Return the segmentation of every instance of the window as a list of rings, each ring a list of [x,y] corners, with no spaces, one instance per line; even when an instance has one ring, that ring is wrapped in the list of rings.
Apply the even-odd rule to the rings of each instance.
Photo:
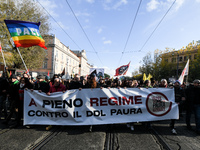
[[[43,62],[43,69],[47,69],[47,60],[46,60],[44,61]]]
[[[56,56],[58,59],[58,51],[56,51]]]
[[[56,62],[55,66],[55,70],[59,69],[58,68],[58,64]]]
[[[68,63],[68,57],[66,55],[66,63]]]
[[[45,56],[48,56],[48,50],[44,50],[45,52]]]
[[[188,60],[188,56],[184,56],[184,61],[187,61]]]
[[[175,63],[176,62],[176,58],[172,58],[172,62]]]
[[[183,61],[183,57],[181,57],[183,56],[179,57],[179,61]]]
[[[194,57],[194,59],[197,59],[197,54],[195,54]]]

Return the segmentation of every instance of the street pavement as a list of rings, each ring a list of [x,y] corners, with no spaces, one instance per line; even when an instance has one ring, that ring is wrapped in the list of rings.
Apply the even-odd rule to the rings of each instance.
[[[47,126],[33,126],[29,129],[22,126],[14,129],[8,129],[5,125],[1,124],[0,120],[0,150],[10,150],[14,149],[16,150],[29,149],[54,150],[103,150],[108,148],[108,141],[110,141],[111,145],[108,149],[133,150],[159,150],[164,149],[154,134],[152,134],[152,130],[147,129],[143,122],[143,125],[135,123],[135,130],[131,132],[130,128],[127,128],[126,124],[104,125],[93,125],[93,131],[89,133],[89,126],[54,126],[50,131],[46,131],[45,128]],[[169,126],[170,120],[162,121],[152,122],[152,129],[156,131],[168,145],[172,150],[200,150],[200,135],[197,134],[194,129],[195,129],[194,117],[192,117],[192,124],[193,130],[187,130],[185,123],[185,118],[181,117],[175,124],[178,135],[173,135]],[[34,146],[43,141],[43,145],[38,148]],[[54,135],[47,140],[42,140],[50,134]],[[112,135],[112,139],[108,140],[109,134]]]

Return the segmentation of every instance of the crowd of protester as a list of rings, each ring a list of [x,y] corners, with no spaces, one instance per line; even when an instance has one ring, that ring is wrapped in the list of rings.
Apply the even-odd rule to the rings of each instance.
[[[107,78],[105,79],[101,77],[97,80],[96,75],[90,75],[85,77],[75,74],[73,79],[62,79],[58,74],[54,74],[51,80],[49,76],[39,75],[38,74],[37,78],[33,78],[29,75],[25,73],[21,76],[17,76],[13,73],[8,79],[4,74],[0,72],[0,117],[4,119],[3,123],[7,125],[8,127],[13,128],[20,126],[22,124],[24,95],[24,90],[28,89],[46,93],[48,96],[55,92],[64,92],[67,90],[76,89],[80,90],[86,88],[174,88],[175,97],[175,101],[179,107],[179,114],[181,118],[184,110],[186,113],[186,127],[190,130],[192,129],[190,121],[191,116],[193,113],[195,117],[196,129],[195,131],[200,135],[200,80],[195,80],[189,85],[187,87],[185,83],[181,84],[178,80],[173,83],[168,83],[166,79],[163,79],[159,82],[154,80],[150,80],[140,81],[129,79],[125,79],[121,80],[117,78],[113,79]],[[171,130],[173,134],[177,134],[175,127],[175,121],[176,120],[172,119],[170,124]],[[128,123],[127,126],[134,130],[133,123]],[[147,127],[151,128],[151,122],[147,122]],[[51,124],[50,126],[46,127],[46,131],[52,128]],[[92,126],[90,126],[90,131],[92,130]],[[29,128],[29,126],[26,127]]]

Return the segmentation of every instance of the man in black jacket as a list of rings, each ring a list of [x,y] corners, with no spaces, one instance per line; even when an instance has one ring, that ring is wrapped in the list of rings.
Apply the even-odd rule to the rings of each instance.
[[[180,111],[180,108],[183,103],[185,99],[185,94],[183,90],[182,90],[180,86],[182,84],[177,80],[174,84],[174,88],[175,98],[175,102],[178,104],[179,108]],[[170,125],[170,126],[172,130],[170,131],[174,134],[178,134],[177,133],[175,129],[175,119],[172,119]]]
[[[11,119],[11,118],[13,115],[13,113],[15,113],[18,107],[19,103],[19,92],[18,94],[19,88],[19,80],[18,82],[17,78],[15,74],[12,74],[10,78],[11,80],[10,87],[9,85],[8,95],[6,96],[10,97],[10,104],[11,102],[10,108],[10,112],[6,119],[4,123],[7,124],[8,124]],[[15,124],[10,126],[12,129],[12,127],[16,127],[19,125]],[[16,115],[17,117],[17,112]]]
[[[190,120],[192,112],[194,112],[196,125],[196,130],[199,135],[200,133],[200,86],[199,88],[200,81],[197,79],[193,81],[193,85],[190,85],[186,90],[186,124],[188,129],[192,129],[191,128]]]
[[[1,71],[0,73],[0,118],[2,113],[2,108],[4,111],[4,118],[8,117],[7,116],[7,106],[4,104],[6,104],[5,101],[6,103],[6,98],[9,87],[9,85],[8,81],[5,77]]]
[[[50,87],[49,82],[48,84],[45,80],[45,76],[40,75],[36,78],[38,78],[38,82],[36,84],[35,82],[34,90],[38,90],[40,92],[45,92],[45,93],[49,92]]]
[[[69,88],[72,89],[77,89],[82,88],[82,85],[80,81],[80,76],[77,74],[75,74],[74,78],[70,83],[70,84]]]

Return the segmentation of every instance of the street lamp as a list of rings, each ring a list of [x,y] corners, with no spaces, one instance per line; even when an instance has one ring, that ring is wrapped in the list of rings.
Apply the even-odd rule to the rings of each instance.
[[[81,65],[79,64],[78,66],[74,66],[72,69],[71,74],[71,78],[73,73],[74,76],[74,68],[79,67],[80,69]]]

